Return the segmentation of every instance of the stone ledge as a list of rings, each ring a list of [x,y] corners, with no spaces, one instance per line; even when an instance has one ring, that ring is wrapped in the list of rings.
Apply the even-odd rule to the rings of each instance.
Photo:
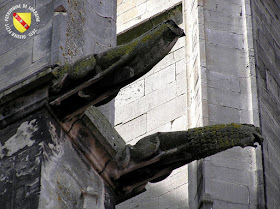
[[[150,30],[156,25],[169,19],[171,19],[179,25],[183,22],[182,8],[182,4],[180,3],[174,7],[164,11],[156,16],[152,17],[136,26],[132,28],[127,29],[127,30],[120,33],[117,38],[117,45],[121,45],[129,42],[133,40],[146,32]]]

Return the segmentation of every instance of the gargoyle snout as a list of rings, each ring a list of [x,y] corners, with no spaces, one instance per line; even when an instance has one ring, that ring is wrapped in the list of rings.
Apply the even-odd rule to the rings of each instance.
[[[264,138],[262,136],[261,128],[258,127],[254,130],[256,130],[253,134],[255,138],[255,142],[259,143],[261,145],[263,142]]]
[[[261,129],[258,127],[253,126],[255,125],[247,124],[242,124],[243,128],[242,126],[243,132],[248,136],[241,139],[242,147],[250,146],[257,147],[256,143],[259,143],[257,144],[262,145],[263,139],[261,132]]]
[[[180,36],[181,37],[187,36],[186,35],[182,29],[182,32]]]
[[[171,30],[179,37],[184,37],[185,35],[184,31],[172,20],[167,20],[165,23],[170,25],[171,26]]]

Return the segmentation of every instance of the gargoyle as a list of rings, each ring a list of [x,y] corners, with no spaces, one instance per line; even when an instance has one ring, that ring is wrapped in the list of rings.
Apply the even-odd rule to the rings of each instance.
[[[113,99],[118,93],[120,89],[147,73],[155,65],[169,52],[176,42],[178,38],[184,36],[183,30],[176,25],[173,21],[168,20],[148,32],[140,37],[127,44],[116,47],[96,55],[92,55],[77,61],[72,65],[67,65],[56,68],[52,73],[56,77],[49,91],[49,103],[53,111],[62,122],[69,120],[73,117],[82,113],[90,105],[98,106],[106,103]],[[137,142],[134,146],[128,145],[115,155],[111,155],[115,160],[109,160],[99,165],[104,165],[99,174],[108,181],[118,196],[119,200],[132,196],[142,191],[148,182],[155,182],[163,180],[175,169],[196,160],[209,156],[236,146],[254,146],[255,142],[261,143],[262,139],[260,129],[250,125],[228,124],[230,125],[216,125],[176,132],[157,133],[146,137]]]
[[[148,182],[157,182],[166,178],[175,169],[196,160],[207,157],[236,146],[246,147],[247,146],[256,146],[255,143],[261,144],[263,140],[260,129],[252,125],[229,124],[227,125],[215,125],[191,129],[187,131],[167,132],[156,133],[141,139],[133,146],[127,145],[125,149],[116,157],[116,162],[119,168],[114,177],[120,186],[122,192],[129,194],[130,193],[137,193],[141,191]]]
[[[66,65],[62,67],[57,67],[53,72],[56,78],[50,90],[50,104],[53,110],[61,120],[66,120],[84,111],[90,105],[98,106],[107,103],[117,95],[120,89],[142,76],[149,71],[162,59],[167,55],[180,37],[184,36],[183,30],[177,26],[174,21],[169,20],[162,23],[133,41],[127,44],[115,47],[99,54],[89,56],[78,61],[71,65]]]

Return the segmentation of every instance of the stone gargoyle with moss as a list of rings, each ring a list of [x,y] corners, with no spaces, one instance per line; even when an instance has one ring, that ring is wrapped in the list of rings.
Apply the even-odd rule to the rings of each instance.
[[[87,107],[92,105],[97,107],[107,103],[113,99],[117,95],[121,88],[131,83],[148,72],[162,59],[168,54],[179,38],[184,36],[183,30],[177,26],[174,21],[169,20],[160,24],[138,38],[129,43],[112,48],[99,54],[92,55],[79,60],[73,64],[56,67],[52,72],[55,78],[49,92],[49,103],[50,107],[59,120],[65,123],[73,118],[83,114]],[[175,132],[156,133],[139,140],[134,146],[128,145],[118,151],[113,160],[105,164],[109,169],[107,177],[115,186],[115,190],[118,195],[124,197],[141,192],[147,183],[160,181],[164,179],[175,169],[191,162],[220,152],[236,146],[255,146],[255,142],[262,143],[262,138],[260,129],[252,125],[240,124],[226,124],[224,125],[216,125]]]

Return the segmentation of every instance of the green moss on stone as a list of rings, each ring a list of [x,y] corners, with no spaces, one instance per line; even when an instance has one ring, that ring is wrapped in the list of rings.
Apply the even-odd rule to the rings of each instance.
[[[73,68],[71,68],[69,72],[69,76],[72,78],[77,79],[81,78],[85,76],[91,71],[95,68],[96,62],[96,58],[95,60],[94,56],[90,56],[90,57],[78,61],[74,64]]]
[[[57,79],[61,78],[66,74],[64,73],[68,73],[71,68],[72,67],[68,64],[63,65],[65,66],[55,68],[52,72],[52,73]]]

